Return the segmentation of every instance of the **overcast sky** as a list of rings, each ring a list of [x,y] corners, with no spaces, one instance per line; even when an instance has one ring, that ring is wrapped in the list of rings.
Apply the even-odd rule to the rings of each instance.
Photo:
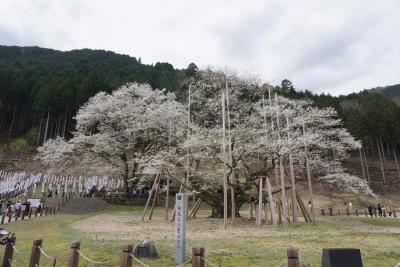
[[[338,95],[373,87],[400,83],[400,0],[377,1],[373,0],[298,1],[214,0],[161,0],[155,1],[109,0],[0,0],[0,45],[38,46],[64,50],[87,48],[109,50],[142,58],[143,63],[168,62],[179,68],[184,68],[193,61],[200,67],[213,66],[226,66],[260,75],[263,80],[278,85],[282,79],[287,78],[298,88]]]

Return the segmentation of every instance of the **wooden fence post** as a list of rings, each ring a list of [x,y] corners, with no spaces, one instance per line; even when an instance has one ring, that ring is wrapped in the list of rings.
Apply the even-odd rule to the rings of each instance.
[[[80,242],[78,241],[72,241],[70,247],[70,251],[68,261],[68,267],[78,267],[79,258],[79,254],[78,252],[80,248]]]
[[[1,219],[1,224],[4,224],[5,216],[5,212],[3,212]]]
[[[338,215],[341,216],[341,212],[342,211],[338,210]]]
[[[122,251],[120,267],[132,267],[132,259],[131,255],[133,251],[133,245],[132,245],[127,244],[122,247]]]
[[[192,267],[203,267],[205,266],[205,262],[204,257],[205,251],[204,247],[193,247],[192,250]]]
[[[350,216],[350,210],[347,208],[346,210],[347,216]]]
[[[298,253],[298,249],[294,247],[289,247],[287,250],[287,255],[288,267],[298,267],[300,266],[299,261]]]
[[[9,267],[13,266],[11,264],[13,256],[14,249],[13,247],[15,243],[16,238],[15,236],[11,236],[7,241],[5,245],[4,257],[3,258],[2,267]]]
[[[30,219],[32,215],[32,209],[30,206],[28,216]]]
[[[358,209],[356,209],[356,216],[358,217],[359,216]]]
[[[36,208],[34,216],[36,218],[38,214],[38,212],[37,208]]]
[[[394,208],[393,210],[393,214],[394,218],[397,218],[396,212]]]
[[[8,219],[8,223],[10,223],[12,218],[12,212],[9,212]]]
[[[365,209],[365,217],[368,217],[367,209]]]
[[[25,216],[25,210],[23,210],[21,216],[21,220],[24,220]]]
[[[29,267],[35,267],[39,266],[40,259],[41,253],[40,249],[39,248],[42,244],[42,240],[40,239],[36,240],[34,240],[33,243],[30,260],[29,265]]]
[[[45,216],[49,215],[48,214],[48,207],[45,207]]]

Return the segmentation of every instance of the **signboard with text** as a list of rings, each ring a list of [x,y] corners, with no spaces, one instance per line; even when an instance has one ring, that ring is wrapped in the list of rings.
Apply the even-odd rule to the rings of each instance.
[[[176,196],[176,200],[175,209],[176,213],[175,220],[175,262],[177,265],[182,264],[185,260],[185,237],[186,233],[187,211],[187,195],[184,193],[177,193]]]

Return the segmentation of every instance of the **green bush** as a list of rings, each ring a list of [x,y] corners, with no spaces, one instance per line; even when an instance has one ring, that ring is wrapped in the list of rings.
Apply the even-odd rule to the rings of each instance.
[[[19,153],[20,155],[20,156],[30,148],[26,139],[22,138],[17,138],[10,144],[10,148],[13,153]]]

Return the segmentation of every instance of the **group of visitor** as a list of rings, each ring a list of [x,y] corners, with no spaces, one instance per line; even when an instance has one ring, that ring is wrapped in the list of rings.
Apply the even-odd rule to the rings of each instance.
[[[30,208],[31,204],[29,201],[23,202],[22,202],[19,200],[18,200],[14,203],[11,201],[9,199],[6,205],[5,215],[8,216],[11,214],[21,214],[21,212],[24,212],[25,215],[28,215]],[[40,201],[37,208],[38,210],[38,212],[40,212],[43,206],[43,205]]]
[[[371,217],[391,217],[393,213],[393,211],[391,207],[389,206],[386,207],[380,204],[375,205],[371,204],[367,207],[370,218]]]
[[[52,198],[53,196],[53,191],[52,189],[48,189],[47,194],[47,198]],[[56,197],[60,196],[58,195],[60,194],[58,189],[55,189],[55,193],[54,191],[55,197]],[[65,195],[65,191],[63,190],[61,190],[61,197],[64,197]]]

